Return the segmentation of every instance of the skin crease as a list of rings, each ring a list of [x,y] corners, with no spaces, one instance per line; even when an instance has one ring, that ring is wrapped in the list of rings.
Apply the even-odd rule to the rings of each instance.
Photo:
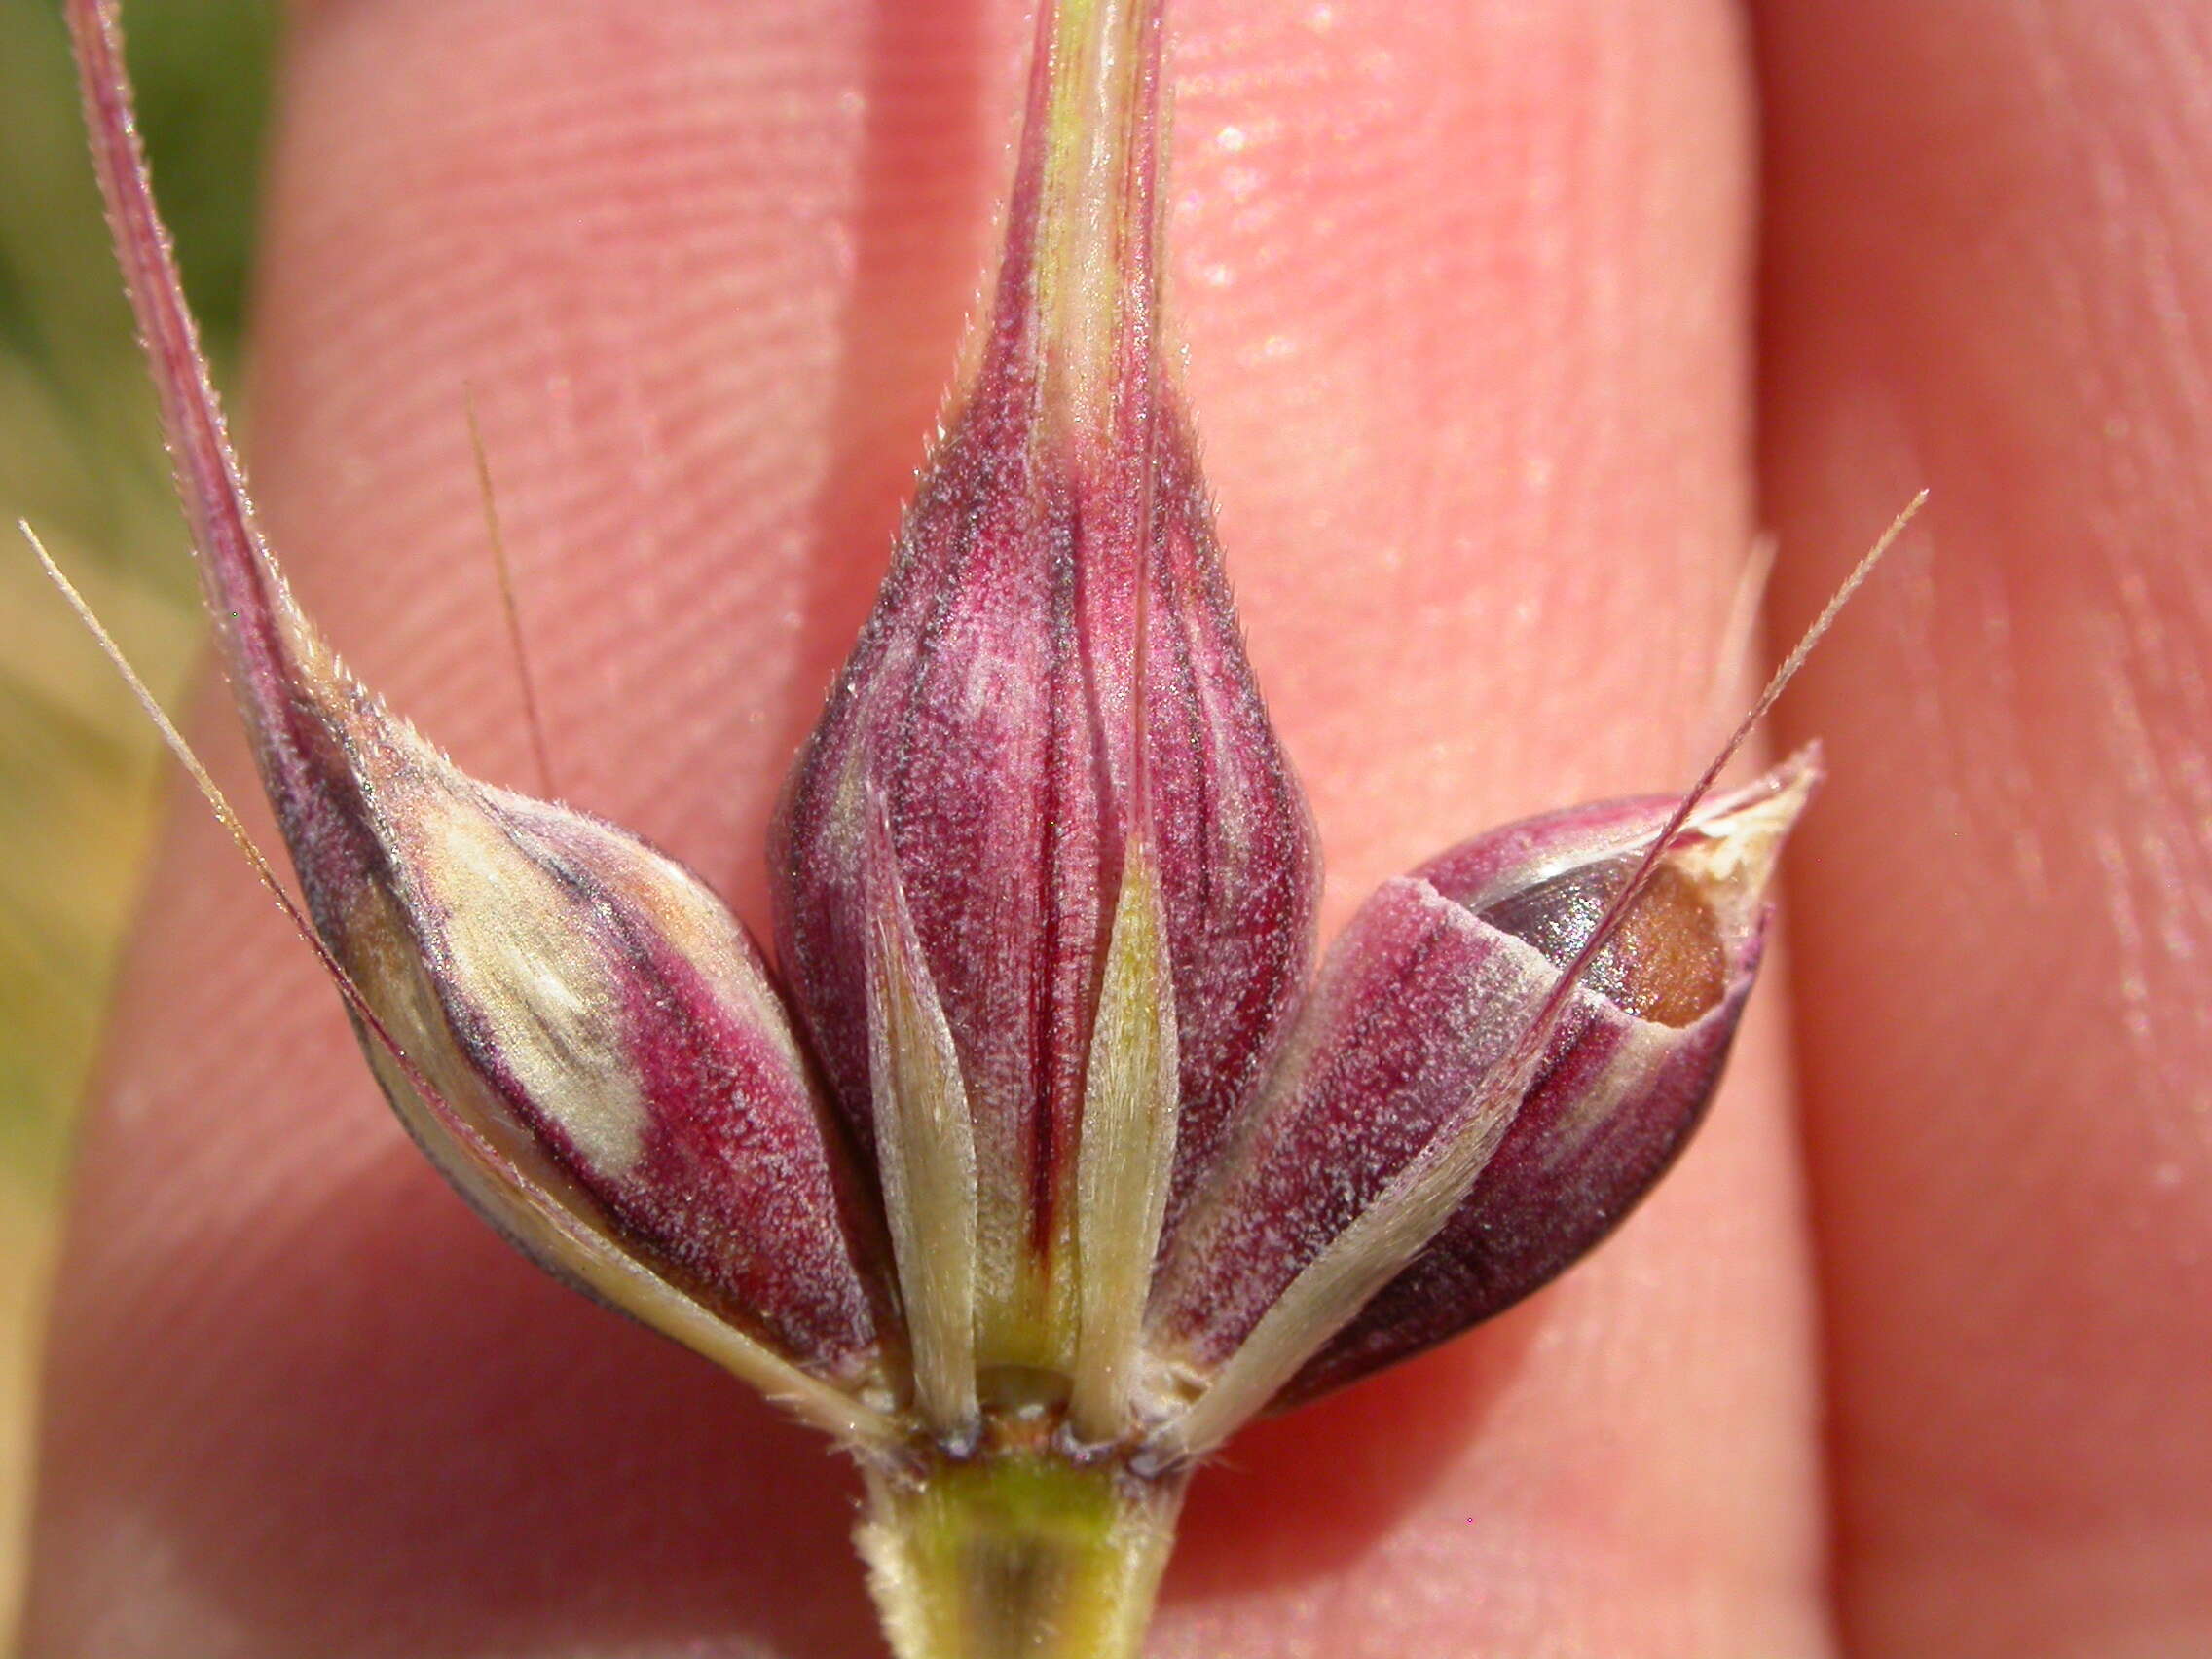
[[[1776,126],[1765,447],[1771,513],[1788,545],[1827,549],[1905,477],[1936,488],[1935,553],[1814,672],[1784,724],[1827,733],[1844,798],[1810,818],[1792,868],[1808,1128],[1829,1323],[1837,1526],[1849,1629],[1868,1653],[2135,1655],[2212,1650],[2212,860],[2206,784],[2212,567],[2206,560],[2208,357],[2194,324],[2211,303],[2212,14],[2200,6],[1874,2],[1775,8],[1764,46],[1774,102],[1801,117]],[[1827,560],[1782,567],[1783,611],[1814,603]]]
[[[1787,706],[1786,735],[1824,735],[1835,774],[1789,861],[1795,947],[1757,1001],[1715,1118],[1654,1199],[1585,1269],[1470,1340],[1239,1439],[1197,1488],[1151,1651],[1198,1655],[2162,1655],[2212,1644],[2212,1428],[2183,1385],[2212,1359],[2202,760],[2204,361],[2190,333],[2212,264],[2202,191],[2204,38],[2153,1],[1795,4],[1743,18],[1719,3],[1332,6],[1185,0],[1176,26],[1175,299],[1230,564],[1262,682],[1312,795],[1331,867],[1326,931],[1376,882],[1505,817],[1684,778],[1713,728],[1710,670],[1759,497],[1786,535],[1775,613],[1790,629],[1918,484],[1934,486],[1931,515]],[[1018,4],[325,0],[296,17],[272,181],[246,449],[271,535],[342,650],[474,772],[535,788],[467,453],[461,385],[483,413],[562,793],[657,839],[762,921],[761,830],[779,779],[866,608],[985,254],[1025,33]],[[547,1282],[461,1208],[391,1123],[313,968],[203,811],[180,798],[122,991],[55,1304],[27,1654],[875,1654],[840,1464],[708,1366]],[[192,729],[269,844],[235,722],[211,688]],[[1764,332],[1753,330],[1753,85],[1766,132]],[[1794,1003],[1808,1161],[1784,1040]]]

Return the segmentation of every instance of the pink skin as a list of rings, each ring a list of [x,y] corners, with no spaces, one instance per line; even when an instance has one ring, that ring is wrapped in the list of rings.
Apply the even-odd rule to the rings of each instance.
[[[1935,488],[1930,519],[1786,706],[1786,732],[1827,739],[1831,778],[1787,866],[1796,918],[1707,1130],[1646,1208],[1586,1267],[1473,1339],[1246,1436],[1197,1490],[1155,1642],[1158,1654],[2093,1655],[2212,1647],[2212,1307],[2204,819],[2204,350],[2188,325],[2212,303],[2202,71],[2159,0],[1859,0],[1762,9],[1768,303],[1753,358],[1750,51],[1727,7],[1567,4],[1506,17],[1438,0],[1382,8],[1187,0],[1179,16],[1174,289],[1232,577],[1281,735],[1309,784],[1331,867],[1325,933],[1380,880],[1515,814],[1686,776],[1708,730],[1706,677],[1759,490],[1787,538],[1776,613],[1791,626],[1917,485]],[[461,384],[483,409],[564,789],[712,874],[761,923],[763,830],[780,777],[866,606],[983,257],[1025,34],[1019,6],[390,0],[302,8],[276,154],[248,451],[271,537],[355,665],[482,775],[533,784],[467,457]],[[157,872],[88,1139],[53,1345],[29,1654],[875,1652],[839,1464],[707,1366],[553,1286],[466,1214],[390,1122],[314,969],[201,810],[184,804]],[[256,792],[225,700],[210,690],[194,729],[243,806]]]

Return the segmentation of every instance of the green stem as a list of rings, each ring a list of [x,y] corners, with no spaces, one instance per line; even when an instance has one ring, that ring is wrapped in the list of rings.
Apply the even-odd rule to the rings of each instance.
[[[898,1659],[1137,1659],[1185,1486],[1182,1474],[1140,1478],[1117,1458],[1080,1464],[1047,1448],[978,1454],[965,1460],[938,1459],[920,1470],[869,1468],[867,1512],[857,1537]]]

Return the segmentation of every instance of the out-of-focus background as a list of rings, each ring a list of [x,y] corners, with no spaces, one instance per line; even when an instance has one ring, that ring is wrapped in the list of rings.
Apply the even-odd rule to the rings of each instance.
[[[45,1291],[65,1199],[72,1123],[100,1033],[110,973],[135,899],[163,764],[153,731],[13,533],[18,517],[34,526],[161,697],[171,702],[194,669],[202,637],[181,525],[169,492],[150,397],[106,241],[75,103],[57,0],[0,0],[0,1643],[14,1626],[19,1587]],[[275,11],[269,0],[130,0],[126,11],[144,132],[190,291],[220,379],[235,369],[250,255]]]

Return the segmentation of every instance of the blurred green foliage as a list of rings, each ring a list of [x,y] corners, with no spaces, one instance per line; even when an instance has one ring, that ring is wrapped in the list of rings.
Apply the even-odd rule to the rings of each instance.
[[[26,518],[72,572],[160,693],[175,694],[197,650],[193,583],[154,425],[153,405],[106,240],[79,118],[57,0],[0,0],[0,526],[11,527],[0,554],[0,1179],[34,1201],[55,1191],[68,1124],[97,1032],[109,970],[134,890],[159,774],[153,733],[16,541],[10,521]],[[144,134],[193,299],[220,373],[235,361],[246,296],[276,10],[266,0],[128,0],[126,15]]]

